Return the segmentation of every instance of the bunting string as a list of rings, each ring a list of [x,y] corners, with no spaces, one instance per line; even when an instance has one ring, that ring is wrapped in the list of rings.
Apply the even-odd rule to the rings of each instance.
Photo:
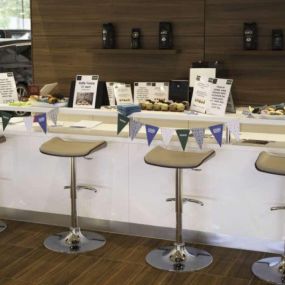
[[[171,141],[173,136],[175,132],[183,150],[185,150],[189,140],[190,132],[192,134],[196,142],[200,149],[204,148],[203,147],[206,128],[177,129],[164,127],[160,128],[151,124],[146,124],[145,126],[147,142],[149,147],[160,129],[162,138],[162,141],[165,146],[168,146]],[[238,142],[240,139],[240,124],[238,120],[232,120],[223,124],[219,124],[207,127],[208,128],[216,141],[221,147],[223,142],[223,138],[224,124],[229,131],[236,139]],[[122,131],[125,126],[129,123],[129,133],[131,140],[135,139],[141,128],[144,124],[133,119],[118,113],[118,134]]]

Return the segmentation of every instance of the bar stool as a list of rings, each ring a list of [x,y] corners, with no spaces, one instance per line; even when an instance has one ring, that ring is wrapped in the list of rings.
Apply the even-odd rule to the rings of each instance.
[[[93,250],[103,246],[105,243],[104,237],[96,233],[89,232],[85,231],[81,232],[78,222],[76,200],[76,190],[81,187],[76,184],[76,157],[84,157],[106,146],[106,142],[104,141],[87,142],[79,141],[69,141],[56,137],[55,137],[41,145],[40,152],[44,154],[53,156],[66,157],[70,158],[71,166],[71,175],[70,186],[64,188],[70,188],[71,202],[71,224],[70,231],[52,235],[45,239],[44,243],[45,247],[53,251],[68,253],[79,253]]]
[[[203,206],[203,202],[193,199],[183,198],[181,189],[182,187],[182,169],[187,168],[194,170],[200,170],[196,168],[215,155],[215,151],[211,150],[204,152],[185,152],[168,150],[160,146],[156,147],[147,154],[144,159],[146,163],[155,166],[176,169],[176,198],[170,198],[166,201],[175,201],[176,205],[176,240],[173,246],[162,247],[152,250],[146,257],[147,263],[158,269],[177,272],[183,272],[196,271],[206,267],[212,263],[213,258],[208,252],[191,247],[185,245],[182,235],[182,210],[184,202],[189,202],[196,203]]]
[[[255,262],[252,266],[252,273],[260,279],[269,282],[273,284],[285,284],[285,250],[282,256],[272,257],[262,259]],[[258,157],[255,164],[256,169],[259,171],[271,174],[280,175],[285,176],[285,155],[280,154],[276,154],[265,152],[261,152]],[[284,210],[285,206],[279,206],[275,207],[271,207],[271,211],[278,210]]]
[[[4,231],[7,227],[6,223],[5,223],[2,221],[0,221],[0,232]],[[6,142],[6,137],[3,135],[1,135],[0,138],[0,144]]]

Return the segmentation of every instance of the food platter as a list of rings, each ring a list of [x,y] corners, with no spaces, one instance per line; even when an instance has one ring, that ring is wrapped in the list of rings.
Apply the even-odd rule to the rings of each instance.
[[[274,105],[266,106],[268,105],[257,107],[250,107],[249,105],[249,111],[252,117],[253,116],[255,118],[273,120],[285,120],[285,104],[283,103]]]
[[[260,116],[258,117],[262,119],[275,120],[285,120],[285,115],[271,115],[265,114],[261,114],[257,116]]]
[[[31,106],[38,107],[46,107],[50,108],[65,107],[68,105],[68,101],[64,102],[57,103],[51,104],[46,102],[32,101],[31,102]]]

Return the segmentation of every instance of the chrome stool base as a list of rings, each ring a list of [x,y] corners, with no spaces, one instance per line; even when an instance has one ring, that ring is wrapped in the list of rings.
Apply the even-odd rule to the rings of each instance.
[[[6,223],[5,223],[2,221],[0,221],[0,232],[4,231],[7,227]]]
[[[106,242],[105,238],[101,235],[96,233],[84,231],[82,233],[79,228],[76,229],[72,229],[68,232],[64,232],[52,235],[45,239],[44,246],[49,249],[56,252],[73,254],[91,251],[99,248],[103,246]]]
[[[199,270],[206,267],[212,263],[213,258],[208,252],[187,246],[183,244],[174,244],[174,246],[170,246],[158,248],[151,251],[146,257],[146,262],[152,266],[158,269],[169,271],[178,272],[190,272]]]
[[[285,276],[280,269],[281,269],[283,265],[283,271],[284,273],[284,260],[282,264],[282,258],[280,257],[269,257],[271,258],[266,258],[256,261],[252,266],[252,271],[255,276],[262,280],[273,284],[284,285],[285,283]]]

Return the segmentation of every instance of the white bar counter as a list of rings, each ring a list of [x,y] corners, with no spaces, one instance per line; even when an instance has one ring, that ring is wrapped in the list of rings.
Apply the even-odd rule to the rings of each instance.
[[[128,137],[127,126],[120,136],[116,136],[116,124],[107,121],[92,129],[75,129],[68,127],[50,127],[46,136],[37,126],[33,132],[27,132],[22,121],[9,125],[5,131],[7,142],[0,145],[0,199],[1,213],[6,217],[21,212],[24,220],[29,220],[27,212],[40,217],[51,215],[59,219],[50,222],[59,223],[61,215],[70,215],[70,194],[62,188],[69,183],[69,159],[40,154],[39,148],[42,143],[56,135],[64,138],[89,140],[104,139],[109,143],[106,148],[95,153],[93,160],[78,159],[77,167],[78,183],[95,184],[99,190],[97,194],[83,190],[78,193],[78,214],[85,219],[93,219],[95,227],[107,221],[112,231],[125,232],[117,227],[120,223],[139,230],[129,231],[136,235],[141,231],[145,235],[152,236],[150,231],[142,231],[143,227],[161,229],[161,238],[165,237],[163,228],[172,228],[174,238],[175,214],[175,203],[166,203],[166,199],[175,195],[175,170],[149,166],[144,163],[144,155],[153,147],[161,143],[160,134],[149,148],[147,144],[143,128],[137,139],[131,141]],[[188,170],[183,170],[183,191],[185,196],[202,200],[206,206],[202,207],[195,204],[184,204],[183,223],[187,239],[223,246],[277,252],[282,250],[282,240],[284,233],[284,212],[270,212],[270,207],[285,204],[285,177],[261,173],[256,170],[254,164],[259,153],[264,150],[285,153],[285,136],[281,131],[279,135],[267,134],[242,133],[242,138],[254,138],[275,141],[265,145],[239,143],[225,144],[220,148],[212,139],[206,139],[204,147],[216,149],[216,156],[202,165],[200,172]],[[140,119],[154,120],[154,125],[166,116],[169,122],[178,121],[178,125],[191,126],[193,120],[202,120],[207,123],[216,122],[224,122],[239,117],[241,124],[256,125],[262,128],[267,125],[285,127],[285,121],[244,118],[240,115],[231,115],[223,117],[213,117],[171,113],[160,114],[152,112],[144,112],[133,115]],[[94,119],[105,117],[116,119],[116,112],[96,110],[78,110],[62,108],[59,115],[68,116],[83,116]],[[195,143],[191,137],[186,151],[193,150],[198,151]],[[171,148],[182,150],[176,138],[171,144]],[[31,220],[42,220],[31,217]]]

